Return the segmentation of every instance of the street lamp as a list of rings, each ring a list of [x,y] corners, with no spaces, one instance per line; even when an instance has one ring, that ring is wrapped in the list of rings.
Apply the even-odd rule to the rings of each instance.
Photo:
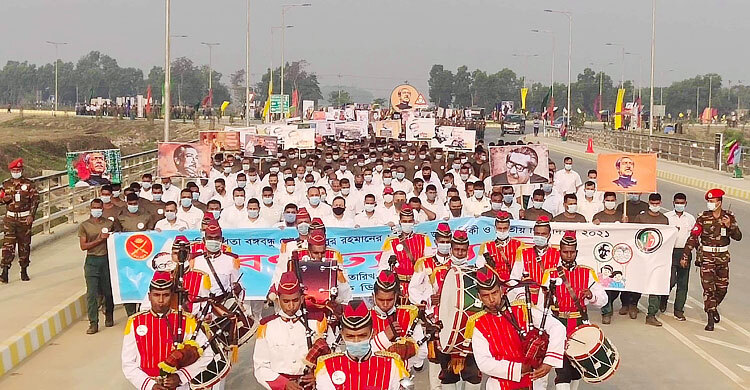
[[[164,141],[169,142],[169,137],[171,114],[171,63],[170,59],[171,55],[170,50],[171,39],[170,30],[170,0],[165,0],[165,69],[164,92],[163,98],[164,100]]]
[[[217,42],[210,43],[208,42],[201,42],[202,45],[206,45],[209,49],[209,105],[212,109],[213,108],[212,99],[213,98],[212,93],[212,48],[221,44]]]
[[[284,90],[284,77],[285,65],[284,58],[285,32],[286,28],[282,28],[281,57],[281,94],[283,100]],[[285,26],[285,16],[286,10],[291,8],[298,7],[308,7],[312,5],[311,3],[303,3],[301,4],[294,4],[282,5],[281,10],[281,26]]]
[[[520,57],[524,58],[524,73],[525,75],[528,70],[528,61],[530,57],[538,57],[538,54],[517,53],[512,55],[514,57]],[[523,86],[526,87],[526,78],[524,74],[523,81]]]
[[[621,49],[621,62],[622,66],[621,81],[620,88],[624,88],[624,84],[625,62],[625,47],[623,44],[613,43],[609,42],[611,43],[605,43],[606,46],[611,46],[620,47]]]
[[[246,84],[245,115],[245,124],[247,128],[249,125],[249,114],[250,110],[249,106],[250,102],[250,60],[250,0],[247,0],[246,14],[246,72],[245,76],[246,80]]]
[[[654,90],[654,78],[655,56],[655,22],[656,0],[652,0],[652,31],[651,42],[650,75],[650,99],[649,122],[649,135],[653,135],[653,126]]]
[[[288,28],[293,28],[293,25],[287,25],[285,26],[273,26],[270,28],[271,36],[271,50],[270,48],[271,53],[270,57],[271,61],[270,68],[270,73],[269,84],[272,84],[273,80],[273,59],[274,55],[273,51],[274,43],[274,30],[284,30]],[[269,109],[268,118],[269,123],[271,114]],[[267,98],[270,99],[270,94]],[[273,93],[272,89],[270,92]]]
[[[183,72],[180,72],[180,82],[178,86],[178,105],[182,107],[181,93],[181,89],[183,81],[183,77],[184,69]],[[181,34],[177,35],[173,34],[169,36],[172,38],[186,38],[189,36],[187,35]],[[169,64],[168,65],[170,70],[169,72],[171,77],[171,60],[172,59],[168,59]],[[170,43],[170,56],[171,54],[171,41]],[[171,86],[171,78],[170,79],[170,88]],[[171,102],[171,95],[170,97],[170,104]],[[165,79],[166,81],[166,76]],[[171,113],[170,116],[171,118]]]
[[[56,112],[58,108],[58,74],[59,52],[58,47],[61,45],[67,45],[67,42],[62,42],[46,41],[46,43],[50,44],[55,46],[56,57],[55,64],[55,99],[53,112],[53,116],[56,116]]]
[[[639,68],[637,84],[637,87],[634,86],[633,93],[633,102],[637,101],[636,100],[636,87],[638,91],[638,99],[642,98],[641,92],[642,84],[642,57],[640,54],[631,52],[625,52],[626,55],[634,56],[638,58]],[[640,114],[641,106],[639,103],[638,110],[638,117],[636,123],[640,131],[641,128],[641,116]]]
[[[600,82],[599,83],[599,100],[600,98],[599,106],[600,106],[599,110],[602,110],[603,105],[604,107],[603,100],[603,82],[604,68],[605,70],[607,66],[614,65],[614,62],[609,62],[609,63],[602,65],[601,65],[601,69],[599,73]],[[599,65],[592,62],[588,64],[591,65],[595,67],[600,67],[600,65]],[[596,118],[599,118],[598,114]],[[594,113],[597,114],[599,113]]]
[[[551,30],[532,29],[531,31],[535,33],[544,34],[549,34],[552,38],[552,57],[551,80],[551,84],[550,101],[554,101],[554,80],[555,60],[556,40],[555,35]],[[546,137],[546,127],[544,127],[544,133]],[[554,111],[554,105],[551,110]]]
[[[569,23],[569,39],[568,62],[568,75],[567,98],[567,105],[568,109],[567,122],[567,127],[570,128],[570,116],[572,115],[571,98],[571,79],[572,45],[572,13],[568,11],[560,11],[548,9],[545,9],[544,12],[561,14],[567,16]]]

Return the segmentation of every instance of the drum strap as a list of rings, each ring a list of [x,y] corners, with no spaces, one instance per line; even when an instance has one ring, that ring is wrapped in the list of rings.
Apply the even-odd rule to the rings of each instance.
[[[577,309],[581,313],[581,317],[584,321],[588,321],[588,317],[586,309],[581,304],[579,301],[578,296],[575,292],[571,285],[569,280],[565,274],[563,266],[559,265],[557,268],[558,274],[562,280]]]
[[[207,263],[210,269],[210,270],[219,286],[221,291],[222,291],[222,295],[225,295],[227,292],[215,270],[215,268],[212,263],[212,259],[211,259],[207,257],[206,260],[206,264]]]

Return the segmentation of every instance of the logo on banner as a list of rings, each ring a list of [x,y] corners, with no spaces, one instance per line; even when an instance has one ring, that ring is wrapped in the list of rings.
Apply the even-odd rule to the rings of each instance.
[[[626,264],[630,262],[633,256],[633,251],[629,244],[623,243],[617,243],[613,248],[612,257],[617,263],[622,264]]]
[[[640,230],[636,232],[635,236],[635,240],[637,248],[642,252],[646,254],[650,254],[656,252],[661,246],[663,242],[663,237],[661,233],[658,229],[652,228],[646,228]]]
[[[137,260],[144,260],[148,258],[153,252],[153,243],[150,237],[144,234],[136,234],[128,238],[125,243],[125,248],[126,252],[132,259]]]
[[[594,247],[594,256],[598,262],[602,262],[603,263],[611,261],[613,258],[613,250],[614,248],[612,244],[607,242],[601,242]]]

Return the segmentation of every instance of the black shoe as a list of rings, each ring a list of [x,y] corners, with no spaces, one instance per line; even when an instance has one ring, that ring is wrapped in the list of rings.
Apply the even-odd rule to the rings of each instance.
[[[667,297],[665,296],[666,297],[661,297],[660,306],[660,310],[662,313],[666,312],[667,308]]]
[[[90,323],[90,325],[86,332],[87,335],[92,335],[97,333],[98,331],[98,324],[94,323]]]
[[[30,281],[30,278],[28,274],[27,267],[22,267],[20,273],[22,282],[23,281]]]
[[[674,316],[676,320],[681,321],[686,321],[686,317],[684,316],[684,312],[682,311],[675,310],[674,312]]]
[[[714,331],[714,320],[713,311],[707,313],[708,317],[707,324],[704,329],[707,331]]]
[[[718,311],[719,310],[714,310],[713,313],[714,322],[717,323],[719,323],[721,319],[720,315]]]
[[[8,282],[8,275],[9,267],[4,267],[3,266],[2,271],[0,274],[0,282],[4,284],[7,284]]]
[[[114,323],[113,314],[109,314],[105,316],[105,327],[113,327],[114,325]]]

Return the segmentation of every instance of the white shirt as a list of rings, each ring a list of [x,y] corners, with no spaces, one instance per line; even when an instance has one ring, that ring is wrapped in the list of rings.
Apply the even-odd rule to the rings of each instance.
[[[413,183],[409,180],[408,179],[398,180],[394,178],[393,182],[392,180],[391,186],[394,190],[395,191],[403,191],[407,194],[413,192]]]
[[[260,209],[260,218],[264,219],[264,224],[271,226],[276,223],[280,221],[282,216],[284,206],[280,206],[280,204],[275,202],[270,206],[266,206],[261,200]]]
[[[239,209],[234,205],[228,207],[223,209],[220,216],[219,223],[222,229],[226,229],[239,228],[242,223],[244,219],[247,219],[247,212],[245,206],[240,207]]]
[[[221,286],[227,291],[231,290],[231,285],[239,280],[239,263],[235,263],[235,258],[224,253],[222,253],[210,260],[206,259],[205,254],[199,256],[194,259],[194,269],[199,270],[209,275],[211,283],[210,292],[216,295],[223,294]],[[211,271],[211,269],[208,265],[208,260],[212,263],[215,273]]]
[[[369,215],[364,211],[354,216],[353,222],[355,227],[371,227],[383,225],[386,223],[381,223],[381,219],[378,211],[377,206],[372,215]]]
[[[578,187],[582,186],[582,182],[579,174],[572,170],[567,172],[564,168],[556,172],[554,176],[554,187],[558,189],[558,191],[564,195],[572,193],[576,193]]]
[[[200,185],[202,184],[198,184],[199,188],[199,191],[200,195],[198,200],[202,203],[207,204],[208,201],[214,196],[215,192],[215,187],[214,187],[212,182],[208,181],[210,182],[205,186]]]
[[[322,202],[317,206],[314,207],[307,202],[306,206],[305,206],[311,218],[319,218],[323,219],[328,217],[328,216],[332,215],[332,207]]]
[[[391,222],[395,224],[399,224],[399,214],[396,208],[393,204],[389,207],[384,206],[386,205],[381,205],[376,208],[376,212],[379,214],[381,221],[381,225],[385,225]]]
[[[164,188],[162,197],[162,201],[166,203],[166,202],[173,201],[179,204],[181,189],[174,185],[170,185],[169,189]]]
[[[668,218],[670,226],[675,226],[678,228],[677,237],[674,248],[684,248],[684,247],[692,229],[696,222],[696,218],[692,215],[684,211],[681,216],[678,216],[676,212],[673,210],[663,214]]]
[[[429,202],[426,198],[422,200],[422,207],[427,209],[436,214],[436,220],[442,220],[448,216],[448,210],[444,203],[437,200],[433,203]]]
[[[262,195],[262,189],[264,186],[259,179],[254,182],[254,183],[249,180],[248,179],[245,187],[246,199],[255,198],[259,200]]]
[[[244,219],[239,222],[237,228],[269,228],[273,225],[267,224],[265,220],[259,217],[254,220],[252,220],[246,215]]]
[[[554,216],[558,215],[563,209],[562,202],[563,204],[563,197],[554,187],[551,193],[545,195],[545,199],[542,208],[550,213]]]
[[[486,196],[481,199],[477,199],[472,196],[471,198],[467,198],[464,204],[464,210],[469,214],[473,216],[478,216],[487,211],[491,210],[491,205],[489,200]]]
[[[171,224],[167,219],[168,218],[164,218],[160,220],[155,224],[154,230],[161,231],[180,231],[188,229],[188,224],[184,221],[177,217]]]
[[[221,204],[221,208],[223,209],[234,206],[234,199],[232,193],[229,191],[225,191],[225,193],[222,197],[222,195],[218,193],[214,193],[213,197],[209,200],[218,200]],[[206,204],[208,203],[207,201]]]
[[[587,222],[592,222],[594,215],[599,212],[604,210],[603,201],[597,201],[596,196],[590,201],[584,197],[578,199],[578,203],[577,212],[582,215],[586,218]]]
[[[188,229],[200,229],[202,220],[204,214],[201,210],[194,206],[191,206],[186,212],[182,206],[178,206],[177,213],[177,218],[183,221],[188,225]]]
[[[352,186],[354,183],[354,176],[351,171],[348,170],[348,169],[342,172],[339,168],[335,172],[337,178],[340,180],[344,178],[347,178]]]
[[[153,201],[153,194],[151,190],[150,189],[147,191],[143,189],[141,189],[138,196],[141,198],[146,199],[150,201]]]
[[[354,218],[348,216],[346,212],[339,219],[332,213],[322,217],[321,218],[323,222],[326,227],[339,227],[350,228],[355,226]]]
[[[501,211],[505,211],[511,214],[512,218],[515,219],[520,219],[520,213],[521,207],[518,203],[514,201],[511,205],[508,205],[504,202],[502,202]]]

